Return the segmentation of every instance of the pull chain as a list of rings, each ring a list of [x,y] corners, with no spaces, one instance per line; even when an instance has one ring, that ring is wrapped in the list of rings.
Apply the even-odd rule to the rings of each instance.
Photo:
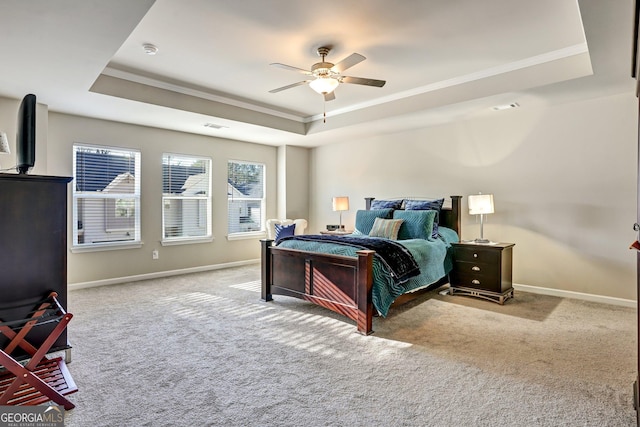
[[[324,100],[323,105],[323,123],[326,123],[326,100]]]

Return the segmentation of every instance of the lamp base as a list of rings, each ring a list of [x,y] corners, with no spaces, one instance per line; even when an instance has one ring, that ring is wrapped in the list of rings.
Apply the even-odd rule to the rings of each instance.
[[[491,244],[494,243],[489,240],[490,239],[477,238],[474,241],[473,239],[473,243],[480,244]]]

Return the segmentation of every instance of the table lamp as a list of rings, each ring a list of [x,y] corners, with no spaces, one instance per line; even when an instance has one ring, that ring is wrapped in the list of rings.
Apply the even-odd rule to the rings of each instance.
[[[342,212],[345,211],[349,210],[349,198],[346,196],[341,196],[337,197],[333,197],[333,211],[339,211],[340,213],[340,226],[339,230],[343,230],[342,219]]]
[[[492,194],[480,194],[476,195],[470,195],[468,198],[469,214],[474,215],[480,215],[480,237],[474,240],[475,243],[484,244],[490,243],[490,240],[484,238],[483,231],[484,215],[494,213],[494,203]]]
[[[10,151],[9,144],[7,136],[5,132],[0,131],[0,154],[10,154]]]

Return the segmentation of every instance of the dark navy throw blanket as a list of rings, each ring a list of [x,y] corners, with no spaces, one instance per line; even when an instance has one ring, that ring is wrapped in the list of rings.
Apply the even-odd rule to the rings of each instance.
[[[412,254],[405,247],[393,240],[379,238],[348,236],[322,235],[297,235],[299,236],[284,237],[279,241],[290,240],[296,240],[320,242],[326,241],[327,242],[353,246],[362,249],[374,250],[376,252],[375,256],[385,264],[389,269],[394,279],[400,283],[420,274],[419,267]]]

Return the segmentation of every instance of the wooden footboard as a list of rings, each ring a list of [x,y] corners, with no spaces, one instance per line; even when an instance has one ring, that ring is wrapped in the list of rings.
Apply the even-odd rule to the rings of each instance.
[[[262,301],[271,301],[273,294],[284,295],[306,300],[348,317],[356,322],[358,332],[367,335],[372,333],[373,306],[372,302],[373,264],[374,251],[368,250],[357,251],[357,257],[332,255],[275,247],[272,239],[261,240],[262,254]]]

